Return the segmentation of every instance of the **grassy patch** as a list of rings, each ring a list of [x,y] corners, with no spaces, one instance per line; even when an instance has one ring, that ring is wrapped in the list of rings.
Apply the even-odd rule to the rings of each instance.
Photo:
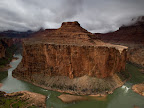
[[[11,97],[11,96],[4,97],[4,95],[5,93],[0,91],[0,108],[8,108],[12,107],[13,108],[22,108],[23,106],[23,108],[28,106],[28,104],[26,100],[23,100],[19,99],[19,96],[21,96],[21,94],[16,95]],[[37,108],[34,106],[30,107],[28,108]]]
[[[11,105],[13,108],[18,108],[26,105],[26,103],[22,101],[18,100],[14,97],[15,98],[6,98],[4,97],[0,99],[0,108],[10,108]]]

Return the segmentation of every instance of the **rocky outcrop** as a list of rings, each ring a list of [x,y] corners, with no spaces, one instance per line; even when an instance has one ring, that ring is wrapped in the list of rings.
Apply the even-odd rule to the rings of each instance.
[[[68,103],[72,103],[82,101],[87,101],[85,100],[89,101],[93,100],[100,101],[106,101],[107,100],[107,96],[102,96],[94,95],[86,96],[82,96],[67,94],[61,94],[61,95],[57,97],[63,102]]]
[[[144,96],[144,83],[140,84],[133,85],[132,90],[137,93],[143,96]]]
[[[83,96],[78,96],[66,94],[63,94],[57,97],[62,100],[62,101],[66,103],[70,103],[78,101],[81,101],[88,100],[88,98]]]
[[[41,31],[34,35],[33,38],[25,40],[23,43],[23,57],[22,61],[17,68],[13,73],[13,76],[37,84],[35,85],[40,85],[47,88],[57,87],[58,83],[62,87],[65,92],[69,89],[73,89],[74,84],[78,90],[72,90],[72,91],[81,93],[81,90],[85,88],[88,89],[92,89],[94,85],[98,80],[100,78],[107,78],[112,77],[118,72],[125,71],[125,65],[127,57],[127,47],[109,44],[104,43],[97,39],[94,40],[90,38],[93,34],[82,28],[78,22],[64,22],[60,29],[54,30],[49,30]],[[118,85],[113,78],[114,82],[108,89],[117,87]],[[78,85],[79,77],[85,84],[80,83],[80,81]],[[84,90],[83,93],[89,93]],[[88,88],[89,85],[92,85],[92,87]],[[93,81],[90,77],[94,77]],[[90,94],[91,90],[88,90]],[[39,77],[38,79],[35,77]]]
[[[144,67],[144,47],[135,47],[133,48],[129,48],[128,53],[128,60],[132,63],[138,65],[136,66]]]
[[[0,91],[0,98],[1,96],[0,101],[0,107],[4,108],[9,107],[9,108],[13,108],[14,106],[22,108],[37,107],[42,108],[46,108],[46,102],[45,104],[46,98],[46,96],[39,94],[26,91],[23,91],[11,93],[7,93]]]

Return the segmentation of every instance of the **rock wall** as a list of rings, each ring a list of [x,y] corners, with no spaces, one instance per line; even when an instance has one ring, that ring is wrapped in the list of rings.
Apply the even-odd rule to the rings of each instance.
[[[116,75],[117,73],[125,70],[125,66],[127,57],[127,47],[116,45],[108,44],[101,41],[95,38],[95,40],[91,38],[93,34],[82,28],[78,22],[66,22],[62,24],[61,28],[52,30],[47,30],[41,31],[33,35],[31,39],[26,39],[23,43],[23,58],[21,62],[18,66],[13,72],[13,76],[22,80],[28,81],[38,86],[40,86],[46,89],[57,90],[57,91],[61,90],[65,92],[69,92],[83,94],[96,94],[100,92],[110,92],[123,84],[123,81]]]
[[[128,56],[127,59],[128,57],[128,61],[132,63],[138,65],[136,66],[144,67],[144,47],[140,47],[142,46],[139,47],[129,48],[127,56]]]
[[[124,49],[120,54],[120,51],[112,47],[109,48],[104,46],[85,46],[65,45],[46,44],[40,43],[42,44],[36,44],[30,45],[24,44],[23,47],[23,58],[21,64],[20,71],[19,69],[15,70],[14,74],[18,74],[26,76],[31,76],[32,74],[36,74],[43,73],[49,76],[67,76],[70,78],[80,77],[86,75],[95,77],[104,78],[111,76],[115,73],[118,72],[125,70],[126,56],[126,49]]]

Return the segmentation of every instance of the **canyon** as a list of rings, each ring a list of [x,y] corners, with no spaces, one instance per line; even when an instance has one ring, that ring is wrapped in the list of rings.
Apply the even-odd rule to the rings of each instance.
[[[113,93],[111,92],[118,87],[122,86],[126,79],[124,72],[127,58],[127,47],[119,45],[115,45],[103,42],[97,38],[93,39],[94,34],[93,34],[82,28],[78,22],[64,22],[59,29],[49,29],[43,30],[33,34],[31,38],[23,40],[23,58],[21,62],[18,66],[13,72],[13,77],[30,82],[38,86],[40,86],[46,89],[69,93],[73,94],[77,94],[84,95],[91,94],[95,95],[100,94],[100,95]]]
[[[105,42],[112,43],[118,45],[124,45],[128,47],[127,56],[127,61],[141,68],[141,73],[143,73],[144,63],[144,16],[142,16],[137,18],[136,22],[130,25],[121,27],[117,31],[104,34],[96,33],[94,38],[96,38],[96,37]],[[143,81],[141,84],[137,84],[132,87],[132,90],[137,93],[143,96],[144,96],[144,86]]]
[[[138,66],[143,67],[144,67],[144,16],[140,16],[142,17],[138,17],[134,23],[130,25],[120,27],[119,30],[118,30],[114,32],[106,33],[104,34],[96,33],[94,37],[91,38],[98,38],[103,41],[106,42],[118,45],[123,45],[128,47],[128,61]]]
[[[10,66],[9,65],[9,64],[13,57],[13,55],[17,48],[16,47],[14,44],[14,42],[12,38],[2,37],[0,35],[0,73],[2,76],[3,72],[6,72]]]

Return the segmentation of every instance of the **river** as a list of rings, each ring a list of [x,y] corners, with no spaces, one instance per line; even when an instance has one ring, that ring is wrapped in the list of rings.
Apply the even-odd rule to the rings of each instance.
[[[144,108],[144,97],[136,93],[131,90],[132,85],[135,84],[140,83],[144,81],[144,75],[141,74],[138,70],[138,68],[130,64],[127,64],[126,66],[127,70],[131,75],[131,79],[128,81],[121,87],[115,90],[113,94],[109,95],[105,98],[93,98],[87,101],[83,101],[74,103],[68,104],[63,103],[60,99],[57,98],[61,93],[53,91],[46,90],[42,88],[38,87],[24,81],[18,80],[12,77],[12,72],[17,66],[20,62],[22,58],[23,57],[19,54],[17,54],[14,56],[19,58],[19,59],[10,63],[10,65],[13,67],[8,70],[8,76],[5,78],[1,78],[0,83],[4,84],[3,85],[0,89],[0,91],[4,91],[8,93],[14,92],[27,90],[27,91],[39,93],[47,96],[47,98],[46,103],[48,108],[133,108],[134,106],[135,105],[140,107],[138,108]]]

